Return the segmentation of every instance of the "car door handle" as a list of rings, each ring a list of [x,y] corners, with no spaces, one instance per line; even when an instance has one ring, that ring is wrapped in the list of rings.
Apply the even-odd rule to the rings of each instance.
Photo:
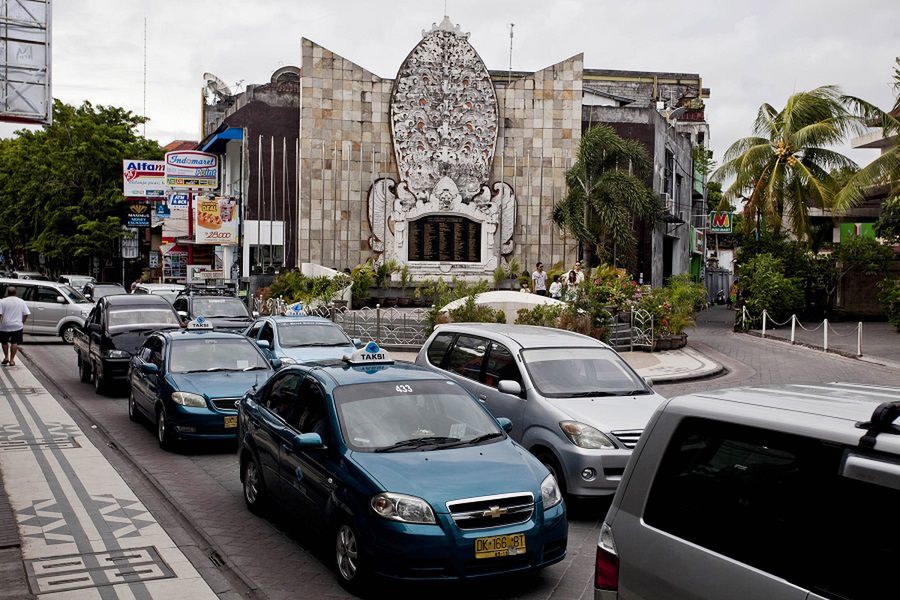
[[[281,445],[281,449],[286,453],[289,455],[293,455],[293,450],[291,446],[287,444],[282,443]]]
[[[482,402],[485,402],[487,398],[488,397],[484,394],[479,394],[478,396],[478,400]]]

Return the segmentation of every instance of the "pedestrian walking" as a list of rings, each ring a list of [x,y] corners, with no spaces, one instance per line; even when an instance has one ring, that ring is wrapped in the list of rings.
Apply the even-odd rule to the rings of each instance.
[[[550,285],[549,291],[551,298],[559,300],[562,298],[563,284],[562,276],[558,275]]]
[[[583,282],[585,278],[585,274],[582,269],[581,261],[576,261],[574,265],[573,270],[576,275],[576,282],[579,284]]]
[[[531,275],[533,285],[532,289],[535,294],[543,296],[548,296],[547,285],[547,273],[543,269],[543,262],[537,262],[536,269]]]
[[[579,282],[577,277],[577,273],[574,269],[569,271],[566,282],[565,293],[565,300],[570,302],[576,299]]]
[[[16,366],[15,360],[18,349],[23,340],[24,325],[31,312],[24,301],[16,296],[16,290],[15,286],[8,286],[6,292],[6,297],[0,300],[0,343],[4,357],[1,366]]]
[[[733,308],[737,301],[738,295],[738,286],[736,278],[732,283],[730,287],[728,295],[726,301],[727,308],[729,309]]]

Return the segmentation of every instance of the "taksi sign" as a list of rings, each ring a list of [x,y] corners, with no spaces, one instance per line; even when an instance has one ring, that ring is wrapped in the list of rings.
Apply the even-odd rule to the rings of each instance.
[[[238,245],[238,218],[236,200],[222,197],[201,197],[196,200],[194,218],[195,243],[200,244],[231,245]]]
[[[165,175],[166,185],[171,188],[185,188],[214,189],[218,187],[218,157],[212,154],[196,151],[174,151],[165,154]]]
[[[151,218],[150,205],[146,204],[131,204],[128,208],[128,212],[126,220],[126,227],[139,228],[149,227]]]
[[[709,215],[709,233],[732,233],[733,229],[733,225],[734,213],[727,211],[712,211]]]
[[[164,198],[166,193],[165,161],[146,161],[125,159],[123,163],[123,195],[128,198]]]

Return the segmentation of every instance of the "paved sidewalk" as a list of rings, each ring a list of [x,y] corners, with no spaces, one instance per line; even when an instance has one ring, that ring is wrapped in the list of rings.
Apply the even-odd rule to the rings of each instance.
[[[873,363],[900,368],[900,335],[892,325],[886,322],[862,322],[862,356],[857,356],[857,322],[829,322],[828,350]],[[808,323],[799,323],[795,329],[795,343],[819,349],[824,349],[823,321]],[[774,327],[767,323],[766,337],[789,341],[791,336],[791,326],[789,321],[786,325]],[[761,330],[752,330],[754,335],[762,336]]]
[[[622,352],[618,353],[642,376],[651,378],[654,383],[669,383],[707,378],[724,372],[724,367],[698,350],[688,346],[682,349],[658,352]],[[391,353],[394,359],[413,362],[418,352],[397,351]]]
[[[41,599],[111,600],[117,598],[138,600],[167,599],[215,600],[216,596],[188,560],[119,475],[57,402],[22,364],[16,367],[0,369],[0,389],[7,401],[0,404],[0,466],[7,494],[17,522],[28,585],[31,592]]]

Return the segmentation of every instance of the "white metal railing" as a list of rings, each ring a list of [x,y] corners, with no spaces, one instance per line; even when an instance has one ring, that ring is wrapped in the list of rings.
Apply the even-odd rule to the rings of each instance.
[[[790,318],[782,323],[777,322],[768,315],[768,310],[764,309],[761,315],[761,335],[764,339],[769,331],[769,325],[776,327],[781,327],[791,324],[790,344],[797,344],[797,327],[811,334],[822,329],[822,348],[825,352],[829,352],[829,334],[841,338],[846,338],[856,335],[856,356],[863,357],[863,322],[859,322],[853,329],[844,333],[838,332],[829,322],[826,317],[819,325],[811,328],[807,327],[798,319],[796,314],[792,314]],[[747,308],[742,306],[741,324],[744,331],[748,330],[752,319]]]

